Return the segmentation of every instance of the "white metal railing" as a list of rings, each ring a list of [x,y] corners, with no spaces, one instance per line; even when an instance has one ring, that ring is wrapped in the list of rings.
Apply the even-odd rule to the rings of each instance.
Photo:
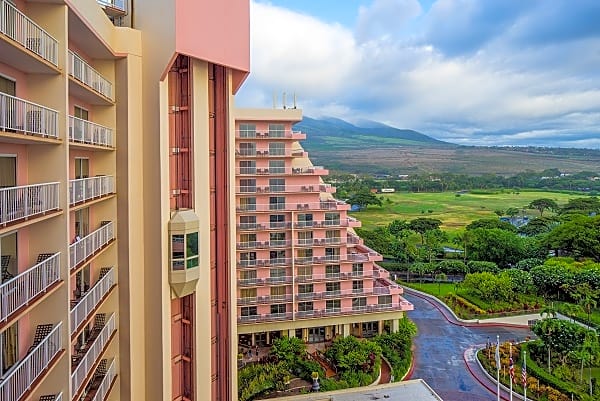
[[[39,376],[46,372],[49,365],[53,359],[62,349],[62,341],[61,330],[62,322],[59,322],[53,329],[48,336],[41,341],[33,350],[29,352],[25,358],[16,364],[0,383],[0,399],[4,401],[9,401],[18,400],[28,391]]]
[[[236,174],[265,175],[327,175],[328,171],[322,166],[313,166],[311,167],[301,167],[297,168],[287,167],[246,167],[236,168]],[[250,152],[249,151],[250,155],[254,155],[257,152]]]
[[[69,74],[89,87],[106,97],[111,99],[113,98],[112,89],[112,83],[101,75],[101,74],[92,67],[83,59],[72,51],[69,49]]]
[[[108,222],[95,231],[69,246],[69,264],[70,268],[73,268],[111,241],[114,237],[114,228],[112,222]]]
[[[237,205],[236,210],[238,212],[261,211],[273,211],[277,210],[296,211],[332,210],[350,210],[350,205],[342,201],[332,200],[330,201],[313,202],[303,203],[268,203],[261,204],[253,203],[241,204]]]
[[[69,141],[78,142],[101,146],[114,147],[114,138],[112,129],[95,123],[72,116],[69,116]]]
[[[98,358],[108,343],[112,335],[116,330],[116,323],[115,314],[113,313],[92,343],[85,354],[72,373],[71,378],[72,390],[75,395],[78,392],[84,381]]]
[[[260,186],[254,185],[236,186],[236,194],[255,193],[263,193],[267,194],[278,193],[291,193],[304,192],[315,193],[332,191],[333,187],[329,184],[314,184],[310,185],[280,185]]]
[[[71,329],[70,331],[71,335],[75,333],[77,329],[95,309],[103,298],[110,290],[116,282],[114,268],[111,268],[79,301],[70,312],[71,324]]]
[[[52,138],[58,138],[58,112],[54,110],[35,103],[6,94],[0,92],[0,130],[5,131],[11,131],[42,136]]]
[[[91,401],[103,401],[108,394],[111,388],[113,382],[117,374],[115,360],[113,359],[110,364],[106,371],[106,373],[103,378],[99,386],[98,387],[97,391]]]
[[[0,32],[4,34],[24,47],[40,56],[54,65],[58,67],[58,41],[23,13],[7,0],[0,0]]]
[[[266,131],[262,132],[243,130],[236,130],[236,138],[240,138],[244,139],[249,138],[259,138],[257,139],[266,138],[291,139],[305,139],[307,135],[299,131],[283,130],[285,131]]]
[[[69,199],[70,205],[107,195],[115,193],[114,177],[109,175],[110,176],[99,176],[80,179],[70,180],[69,184],[70,188]]]
[[[0,225],[5,225],[11,222],[29,218],[29,217],[59,209],[59,182],[52,183],[35,184],[29,185],[4,188],[0,189]]]
[[[42,293],[46,291],[51,285],[60,280],[60,253],[57,253],[49,258],[39,263],[9,280],[4,282],[0,286],[0,321],[6,321],[9,316],[20,308],[26,305],[32,300]]]
[[[104,6],[118,9],[124,11],[122,12],[127,12],[126,1],[124,0],[97,0],[97,3]]]

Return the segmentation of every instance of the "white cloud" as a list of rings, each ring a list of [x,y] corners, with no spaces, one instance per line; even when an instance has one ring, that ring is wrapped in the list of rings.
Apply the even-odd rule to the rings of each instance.
[[[521,21],[535,16],[525,18],[512,8],[505,10],[506,27],[499,25],[494,29],[504,29],[505,35],[486,31],[487,39],[478,45],[477,51],[451,56],[434,43],[418,38],[413,32],[402,37],[394,34],[394,19],[398,28],[419,18],[429,21],[440,20],[440,14],[452,19],[458,4],[468,5],[472,15],[490,15],[490,10],[473,9],[473,2],[465,0],[439,0],[426,16],[416,0],[375,0],[370,7],[359,9],[356,31],[268,4],[251,2],[252,72],[241,92],[237,103],[250,107],[271,107],[273,92],[287,91],[289,105],[293,91],[298,94],[298,105],[310,116],[328,115],[351,120],[361,118],[382,121],[398,127],[415,129],[439,138],[461,143],[479,144],[522,144],[554,138],[549,144],[597,145],[600,121],[600,77],[596,67],[600,57],[600,38],[588,35],[582,39],[547,43],[539,46],[520,46],[511,33],[517,25],[522,34],[523,25],[510,23],[513,14]],[[576,138],[571,135],[574,130],[582,133]],[[497,7],[504,7],[504,3],[496,1]],[[564,142],[555,138],[564,135]]]

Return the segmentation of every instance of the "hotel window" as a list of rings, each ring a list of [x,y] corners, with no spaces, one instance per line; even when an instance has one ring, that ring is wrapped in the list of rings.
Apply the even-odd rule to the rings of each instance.
[[[89,114],[88,110],[78,106],[74,106],[74,117],[78,118],[82,120],[88,121],[89,119]]]
[[[240,243],[244,246],[249,247],[253,247],[257,245],[256,242],[256,233],[250,233],[252,234],[245,233],[247,234],[240,234]]]
[[[326,260],[331,261],[339,261],[340,257],[340,249],[338,248],[325,248],[325,252]]]
[[[325,241],[329,244],[337,244],[341,242],[340,231],[338,230],[327,230],[326,233],[326,237],[327,241]]]
[[[272,156],[285,156],[285,144],[280,142],[270,142],[269,145],[269,155]]]
[[[313,267],[311,266],[300,266],[298,267],[297,268],[298,276],[306,278],[308,278],[312,277],[313,273]]]
[[[378,296],[378,304],[380,305],[384,305],[391,306],[392,302],[392,297],[393,296],[389,295]]]
[[[332,312],[335,311],[340,311],[341,307],[341,301],[338,299],[334,300],[327,300],[326,303],[326,311]]]
[[[313,311],[314,307],[313,308],[313,303],[312,301],[310,302],[299,302],[298,305],[298,311],[301,312]]]
[[[274,304],[276,305],[271,305],[270,310],[271,310],[271,314],[285,314],[286,312],[286,304]]]
[[[271,192],[285,192],[285,179],[281,178],[272,178],[270,179],[269,180],[269,188]]]
[[[0,92],[12,96],[16,96],[16,81],[13,80],[2,76],[0,74]]]
[[[285,197],[281,196],[274,196],[269,198],[269,204],[270,210],[281,210],[285,209]]]
[[[285,246],[286,244],[286,233],[284,232],[271,232],[270,235],[270,246]]]
[[[242,142],[244,143],[240,143],[240,147],[239,149],[240,155],[245,156],[255,156],[256,154],[256,144],[254,143],[248,143]]]
[[[257,313],[257,307],[255,306],[252,306],[248,307],[242,307],[241,310],[241,316],[246,317],[255,316],[259,315]]]
[[[244,280],[249,282],[253,280],[256,280],[257,276],[257,274],[256,270],[242,270],[244,271],[240,271],[240,280]]]
[[[245,230],[250,230],[255,229],[257,228],[256,223],[256,216],[240,216],[240,229]]]
[[[255,138],[256,136],[256,124],[240,123],[239,128],[240,138]]]
[[[257,289],[255,288],[250,288],[246,289],[241,289],[240,292],[240,298],[245,299],[252,299],[256,298],[257,294]]]
[[[286,269],[284,268],[274,268],[270,269],[270,277],[271,281],[278,282],[280,282],[285,281],[286,275]]]
[[[255,266],[256,264],[256,252],[245,252],[240,254],[240,264],[243,266]]]
[[[243,193],[252,193],[256,192],[256,179],[240,179],[240,192]]]
[[[285,299],[286,293],[286,287],[284,286],[277,286],[275,287],[271,287],[270,292],[271,298],[274,299],[278,299],[282,300]]]
[[[284,228],[285,226],[285,215],[279,214],[275,215],[270,215],[269,218],[270,224],[270,228]]]
[[[326,284],[326,291],[329,295],[338,294],[338,296],[341,292],[341,287],[340,282],[329,282],[327,283]]]
[[[361,297],[359,298],[353,298],[352,301],[352,308],[354,309],[361,310],[365,309],[365,308],[367,304],[367,300],[365,297]]]
[[[301,227],[312,227],[313,225],[313,214],[307,213],[301,213],[303,214],[298,214],[297,221],[298,219],[298,226]]]
[[[362,280],[352,281],[353,285],[353,293],[362,293],[363,291],[363,285],[364,285]]]
[[[255,211],[256,209],[256,198],[254,197],[246,197],[244,198],[240,198],[239,203],[239,209],[243,211]]]
[[[313,249],[311,248],[307,249],[299,249],[297,250],[297,254],[298,258],[304,259],[302,258],[312,259],[313,255]]]
[[[329,226],[340,225],[340,214],[338,213],[325,213],[325,225]]]
[[[313,232],[311,231],[301,231],[297,233],[298,239],[298,244],[301,246],[309,246],[313,244]]]
[[[256,161],[255,161],[244,160],[239,162],[240,170],[240,174],[256,174]]]
[[[299,284],[298,287],[298,293],[301,294],[311,294],[314,292],[314,288],[313,284]]]
[[[273,264],[278,264],[285,263],[286,254],[286,250],[280,250],[276,251],[270,251],[270,263]]]
[[[285,172],[285,164],[284,160],[270,160],[269,163],[269,173],[272,174],[284,174]]]
[[[340,272],[340,266],[338,265],[326,265],[326,277],[329,278],[339,278]]]
[[[276,138],[283,138],[285,133],[284,124],[269,124],[269,137]]]
[[[363,264],[361,263],[356,263],[352,264],[352,275],[355,276],[362,276],[363,274]]]

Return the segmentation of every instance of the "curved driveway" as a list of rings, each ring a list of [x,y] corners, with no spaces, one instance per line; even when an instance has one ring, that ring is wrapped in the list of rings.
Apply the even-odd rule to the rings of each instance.
[[[414,311],[408,312],[408,316],[414,321],[418,328],[418,334],[414,341],[414,369],[410,378],[422,378],[446,401],[496,401],[496,395],[484,387],[468,370],[463,357],[464,353],[470,346],[478,344],[485,344],[487,340],[496,341],[496,335],[500,335],[500,341],[517,340],[522,340],[530,333],[529,329],[509,327],[487,327],[483,326],[471,327],[462,326],[451,317],[446,317],[429,301],[411,294],[406,291],[403,296],[414,305]]]

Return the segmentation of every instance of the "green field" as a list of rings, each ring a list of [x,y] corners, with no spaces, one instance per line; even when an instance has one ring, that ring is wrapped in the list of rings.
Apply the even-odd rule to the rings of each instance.
[[[520,192],[503,191],[484,193],[465,193],[458,196],[455,192],[433,193],[400,193],[384,194],[379,196],[382,200],[384,206],[369,206],[365,211],[349,213],[354,217],[360,220],[363,228],[372,229],[378,226],[385,226],[394,219],[411,220],[420,217],[436,218],[443,222],[442,229],[446,231],[452,231],[463,228],[472,221],[483,218],[497,217],[494,210],[505,210],[509,208],[525,209],[525,214],[531,218],[540,216],[537,210],[526,209],[530,202],[535,199],[544,198],[551,198],[560,205],[564,204],[570,199],[586,195],[521,190]],[[543,215],[549,215],[548,211]]]

